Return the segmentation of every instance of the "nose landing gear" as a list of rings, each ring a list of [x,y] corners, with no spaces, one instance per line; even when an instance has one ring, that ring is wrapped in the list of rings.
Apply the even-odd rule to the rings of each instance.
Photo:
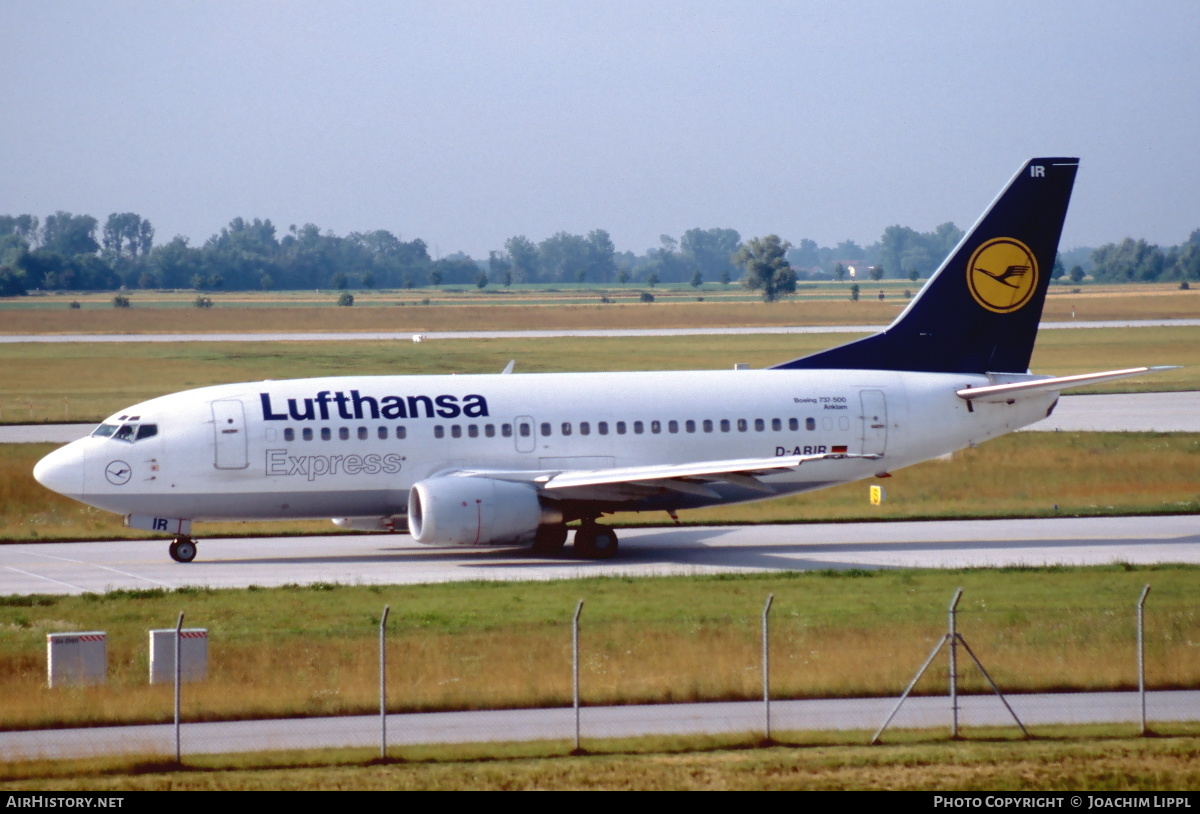
[[[197,549],[195,542],[190,537],[184,536],[180,536],[171,543],[168,550],[170,555],[175,562],[186,563],[190,562],[196,557]]]

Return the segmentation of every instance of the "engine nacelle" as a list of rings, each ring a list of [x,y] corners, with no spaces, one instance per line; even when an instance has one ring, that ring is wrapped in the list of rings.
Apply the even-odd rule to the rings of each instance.
[[[410,492],[408,512],[409,530],[418,543],[434,545],[495,545],[532,543],[540,524],[562,523],[562,513],[542,505],[535,486],[481,477],[448,477],[431,478],[417,483]]]

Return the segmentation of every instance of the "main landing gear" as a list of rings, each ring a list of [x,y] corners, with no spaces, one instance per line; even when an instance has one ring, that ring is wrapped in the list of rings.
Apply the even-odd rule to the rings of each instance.
[[[170,555],[175,562],[186,563],[190,562],[196,557],[197,549],[195,542],[190,537],[184,536],[180,536],[171,543],[168,550]]]
[[[577,556],[588,559],[611,559],[618,551],[618,540],[614,530],[610,527],[596,523],[594,519],[584,521],[575,534],[574,545]]]
[[[593,519],[584,519],[579,528],[575,530],[574,545],[575,556],[584,559],[609,559],[617,553],[618,547],[617,536],[611,527],[599,524]],[[565,524],[541,526],[538,531],[532,546],[534,552],[541,555],[552,556],[560,554],[565,544],[569,530]]]

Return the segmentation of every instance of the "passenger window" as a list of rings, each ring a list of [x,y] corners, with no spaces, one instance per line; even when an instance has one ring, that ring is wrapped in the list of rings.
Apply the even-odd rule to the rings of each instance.
[[[141,440],[145,438],[154,437],[157,433],[157,424],[143,424],[138,428],[137,435],[137,440]]]
[[[288,427],[284,429],[283,437],[286,442],[294,441],[295,435],[293,428]]]
[[[327,427],[322,427],[320,432],[322,441],[326,441],[331,440],[332,435],[331,428]]]
[[[491,438],[495,436],[495,425],[489,424],[484,426],[484,430],[486,437]]]
[[[668,433],[678,433],[679,426],[677,421],[673,420],[668,422]]]
[[[659,434],[661,431],[661,422],[657,420],[651,421],[651,432],[654,434]]]
[[[339,430],[339,439],[344,441],[349,439],[350,435],[349,433],[349,429],[345,427],[341,427]]]
[[[313,440],[313,432],[312,428],[306,427],[302,431],[302,436],[304,441],[309,441]]]
[[[810,417],[805,419],[806,429],[813,432],[816,428],[816,422],[815,418]]]
[[[441,425],[435,425],[433,429],[434,429],[434,437],[438,439],[444,438],[444,427]]]
[[[731,428],[729,419],[721,419],[720,422],[720,431],[725,433],[729,432]]]
[[[633,425],[633,429],[635,434],[642,434],[644,430],[643,422],[639,421],[635,421]]]
[[[777,432],[782,430],[782,423],[781,419],[777,418],[772,418],[772,430]]]
[[[462,434],[462,429],[460,425],[455,424],[450,426],[451,436],[454,438],[461,438]]]
[[[501,432],[503,437],[507,438],[512,437],[512,425],[506,423],[501,425]],[[523,435],[528,435],[528,432],[523,432]],[[526,425],[522,425],[523,429],[524,429]]]
[[[396,438],[402,440],[406,438],[406,426],[396,426]]]
[[[709,433],[713,432],[713,420],[703,420],[702,425],[703,430],[705,433]]]
[[[521,423],[519,426],[519,433],[521,437],[530,437],[532,432],[532,428],[530,424],[526,423]]]
[[[748,423],[746,419],[742,418],[737,420],[737,428],[739,432],[746,432],[748,429]]]
[[[598,422],[597,428],[600,435],[608,435],[608,423],[603,421]]]
[[[468,425],[468,436],[472,438],[477,438],[479,434],[478,425]]]
[[[694,420],[687,420],[685,423],[686,432],[690,433],[694,433],[696,430],[696,424]]]
[[[589,422],[581,422],[579,428],[580,434],[585,436],[590,434],[590,426]]]
[[[754,420],[754,427],[755,431],[760,432],[765,431],[765,424],[764,419],[758,418]]]
[[[561,426],[562,436],[570,436],[572,432],[572,427],[571,423],[567,422],[563,422]]]
[[[616,424],[616,430],[617,434],[622,435],[626,434],[626,423],[623,421],[618,421]]]
[[[379,426],[377,429],[377,435],[378,439],[382,440],[386,440],[388,437],[388,430],[386,426]]]
[[[543,422],[541,425],[541,434],[544,438],[550,436],[551,432],[551,424],[548,422]]]
[[[357,431],[357,435],[359,440],[367,440],[368,436],[368,430],[365,426],[360,426]]]
[[[799,421],[797,418],[793,417],[788,419],[788,427],[790,431],[797,431],[799,428]]]

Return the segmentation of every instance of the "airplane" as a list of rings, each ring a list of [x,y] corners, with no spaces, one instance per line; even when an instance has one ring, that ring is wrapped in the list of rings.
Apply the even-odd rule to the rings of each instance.
[[[524,374],[471,375],[349,376],[229,384],[189,390],[137,403],[104,420],[90,435],[48,454],[33,470],[41,485],[86,504],[123,515],[126,526],[170,534],[169,555],[183,564],[197,556],[192,521],[332,518],[340,528],[409,532],[418,543],[439,546],[530,546],[539,555],[559,554],[575,521],[573,548],[579,558],[606,559],[618,552],[618,535],[599,519],[618,511],[665,511],[673,518],[683,509],[769,499],[882,475],[1018,429],[1050,416],[1062,390],[1152,372],[1146,367],[1059,377],[1032,375],[1029,365],[1079,159],[1038,157],[1025,163],[893,323],[874,335],[761,370]]]

